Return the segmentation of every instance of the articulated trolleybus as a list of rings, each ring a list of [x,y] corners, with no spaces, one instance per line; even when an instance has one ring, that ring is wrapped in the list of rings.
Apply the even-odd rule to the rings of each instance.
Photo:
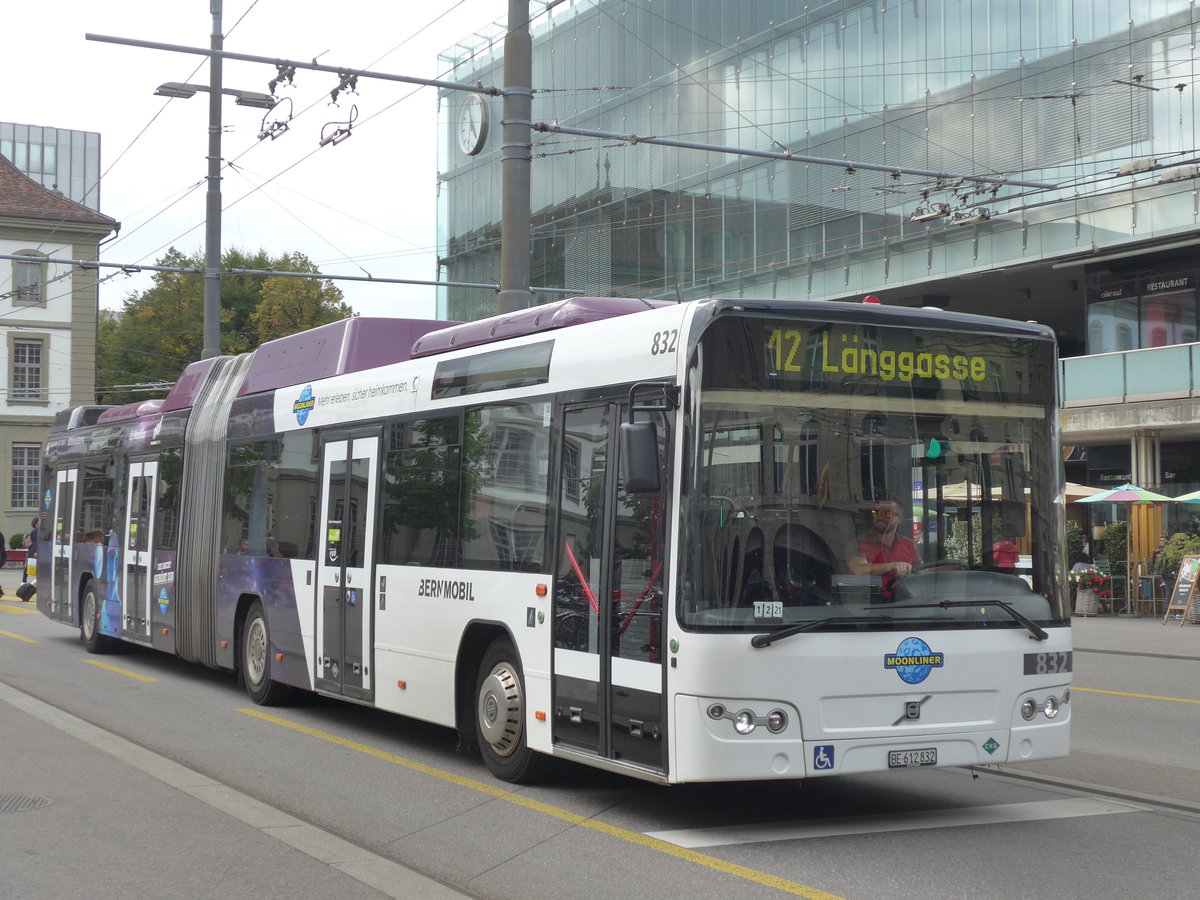
[[[940,312],[855,304],[716,300],[672,304],[605,298],[576,298],[469,324],[356,318],[265,344],[250,354],[194,362],[164,400],[62,412],[47,445],[38,602],[43,614],[78,628],[87,651],[102,652],[128,641],[238,674],[254,701],[277,704],[295,689],[314,692],[457,728],[501,780],[530,781],[552,755],[662,783],[798,778],[914,767],[1012,763],[1067,754],[1072,657],[1065,580],[1054,339],[1044,326]]]

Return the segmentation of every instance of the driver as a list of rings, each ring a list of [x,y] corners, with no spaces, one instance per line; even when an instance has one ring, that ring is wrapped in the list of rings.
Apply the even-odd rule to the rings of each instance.
[[[871,510],[872,522],[872,533],[857,541],[857,546],[849,561],[850,573],[856,575],[883,575],[885,594],[894,579],[909,574],[914,566],[922,561],[914,541],[900,533],[902,515],[900,506],[894,499],[881,499],[876,502]]]

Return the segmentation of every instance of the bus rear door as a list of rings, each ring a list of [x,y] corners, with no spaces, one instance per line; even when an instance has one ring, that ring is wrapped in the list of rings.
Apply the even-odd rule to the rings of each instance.
[[[321,520],[323,531],[323,549],[318,566],[318,602],[316,608],[316,689],[368,701],[373,695],[373,555],[377,502],[380,435],[378,428],[328,436],[323,446]]]
[[[128,480],[122,577],[122,633],[136,639],[144,639],[150,636],[150,608],[153,576],[151,553],[155,511],[156,484],[158,472],[158,461],[143,461],[130,463]]]
[[[553,734],[557,746],[662,771],[666,768],[662,616],[664,493],[628,495],[619,483],[617,428],[627,407],[619,403],[600,403],[565,410],[560,449],[559,520],[556,569]]]
[[[49,589],[49,601],[52,618],[69,622],[73,621],[74,594],[73,575],[73,557],[78,469],[67,469],[57,471],[53,513],[54,526],[51,575]]]

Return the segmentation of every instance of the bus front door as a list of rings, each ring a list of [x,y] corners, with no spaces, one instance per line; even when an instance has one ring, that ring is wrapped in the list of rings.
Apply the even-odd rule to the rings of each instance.
[[[129,469],[124,537],[121,601],[121,632],[131,638],[144,640],[150,636],[151,618],[150,612],[153,575],[151,554],[158,466],[157,461],[131,462]]]
[[[323,445],[323,488],[321,505],[322,551],[318,567],[318,601],[316,607],[316,663],[315,682],[318,690],[364,700],[373,698],[373,561],[380,434],[378,430],[335,435]]]
[[[54,524],[52,559],[52,569],[49,588],[49,601],[52,618],[69,622],[73,621],[74,591],[72,570],[76,506],[77,468],[57,471],[53,510]]]
[[[559,519],[554,609],[553,737],[557,745],[664,772],[666,761],[662,620],[662,597],[665,512],[662,493],[628,495],[619,480],[617,427],[625,414],[622,403],[605,403],[566,409],[560,447]]]

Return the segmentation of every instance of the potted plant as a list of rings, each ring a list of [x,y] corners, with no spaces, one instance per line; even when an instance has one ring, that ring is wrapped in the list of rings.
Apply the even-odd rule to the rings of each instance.
[[[1093,570],[1071,571],[1069,575],[1071,584],[1076,588],[1076,611],[1080,616],[1095,615],[1100,606],[1099,598],[1111,597],[1111,575]]]

